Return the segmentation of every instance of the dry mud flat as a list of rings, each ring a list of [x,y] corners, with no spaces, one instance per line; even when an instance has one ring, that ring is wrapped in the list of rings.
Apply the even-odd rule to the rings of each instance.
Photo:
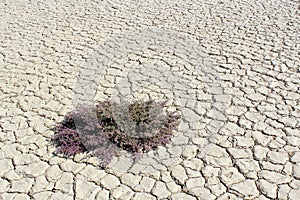
[[[77,199],[204,199],[286,199],[297,200],[300,196],[300,71],[299,38],[300,27],[299,1],[143,1],[53,1],[16,1],[1,1],[0,55],[0,199]],[[157,98],[166,97],[182,106],[184,120],[170,145],[149,153],[138,163],[134,163],[126,153],[113,160],[106,170],[100,169],[95,159],[82,160],[80,156],[68,159],[53,155],[54,147],[48,142],[53,133],[49,128],[54,124],[62,120],[64,115],[73,108],[73,98],[78,92],[75,86],[79,74],[83,75],[85,65],[95,50],[112,62],[104,71],[102,79],[97,80],[96,100],[126,91],[137,96],[148,93]],[[168,41],[173,44],[180,43],[183,47],[169,46],[169,53],[160,51],[162,46],[140,51],[120,42],[133,40],[134,34],[152,29],[159,30],[172,30],[176,37],[160,37],[160,42]],[[199,46],[210,62],[198,62],[197,51]],[[127,53],[115,58],[115,50],[121,48]],[[111,39],[120,33],[131,33],[122,37],[120,41]],[[151,41],[151,33],[141,37],[146,39]],[[187,42],[184,38],[192,38],[195,44]],[[176,72],[176,76],[170,76],[170,71]],[[152,34],[155,42],[157,35]]]

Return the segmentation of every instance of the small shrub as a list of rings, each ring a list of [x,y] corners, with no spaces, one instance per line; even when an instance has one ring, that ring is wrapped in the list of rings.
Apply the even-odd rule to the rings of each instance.
[[[152,100],[144,102],[140,101],[135,101],[132,103],[117,103],[107,100],[106,101],[98,102],[95,107],[82,106],[74,111],[67,114],[62,122],[58,123],[55,128],[55,133],[52,139],[57,148],[56,153],[61,153],[66,156],[74,155],[78,153],[88,152],[100,159],[100,164],[106,166],[117,153],[119,148],[126,150],[132,153],[136,156],[141,156],[142,153],[147,152],[170,142],[173,135],[179,123],[180,116],[174,112],[170,112],[164,111],[167,101],[157,102]],[[96,117],[96,121],[93,117],[93,113]]]
[[[79,137],[78,131],[65,127],[64,128],[58,129],[56,133],[53,138],[53,141],[57,147],[57,151],[55,152],[63,154],[67,156],[74,155],[80,153],[87,151],[86,150]]]

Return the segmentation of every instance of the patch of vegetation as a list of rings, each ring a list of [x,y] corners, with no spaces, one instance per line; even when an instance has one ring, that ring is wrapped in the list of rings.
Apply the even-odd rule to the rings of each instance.
[[[131,103],[117,103],[107,100],[97,103],[95,107],[82,106],[71,112],[67,113],[63,121],[57,124],[54,129],[55,132],[52,141],[56,148],[56,153],[68,156],[74,155],[79,153],[88,152],[99,159],[102,166],[106,166],[117,153],[121,149],[127,150],[135,155],[139,156],[143,153],[147,152],[161,146],[165,145],[170,142],[173,135],[179,124],[180,116],[175,112],[169,112],[165,110],[167,101],[157,102],[151,100],[143,102],[141,101],[135,101]]]

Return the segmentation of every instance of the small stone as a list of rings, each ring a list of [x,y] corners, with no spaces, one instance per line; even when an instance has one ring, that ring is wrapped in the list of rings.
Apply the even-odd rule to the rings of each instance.
[[[247,129],[251,129],[252,127],[252,122],[248,120],[240,118],[238,120],[238,124],[243,128]]]
[[[295,189],[299,189],[300,187],[300,180],[294,180],[289,184],[291,188]]]
[[[221,180],[227,185],[229,185],[240,182],[244,180],[245,180],[245,178],[236,168],[232,167],[227,169],[222,169],[221,174]]]
[[[184,167],[187,168],[188,168],[199,171],[204,165],[203,166],[203,161],[200,159],[197,158],[193,158],[189,160],[184,160],[183,163]]]
[[[226,117],[228,117],[228,121],[235,123],[238,123],[239,118],[237,116],[233,116],[229,115]]]
[[[264,160],[267,156],[267,152],[268,154],[269,149],[259,145],[255,145],[257,146],[254,146],[254,157],[258,160]]]
[[[201,131],[199,132],[199,136],[207,136],[211,135],[216,134],[221,130],[223,130],[222,127],[224,126],[224,122],[223,122],[220,120],[211,120],[208,125],[207,123],[205,126],[206,130],[207,131]],[[227,134],[227,135],[230,133],[225,133],[225,132],[225,131],[221,133],[225,135]]]
[[[50,199],[50,195],[51,196],[53,192],[51,191],[52,192],[48,191],[43,191],[45,192],[40,192],[32,195],[34,199]]]
[[[257,200],[269,200],[269,198],[268,198],[264,195],[259,195],[259,196],[254,199]]]
[[[148,165],[141,174],[145,176],[149,176],[157,180],[159,180],[160,176],[160,171],[149,165]]]
[[[67,172],[71,172],[76,174],[77,173],[85,167],[85,164],[81,164],[75,163],[75,162],[71,160],[68,160],[64,162],[65,163],[60,164],[61,169]]]
[[[285,73],[286,72],[289,70],[287,66],[285,64],[281,63],[280,66],[281,72]]]
[[[198,148],[196,145],[187,145],[183,147],[182,156],[187,159],[190,159],[196,156]]]
[[[51,198],[52,199],[60,199],[69,200],[73,200],[73,192],[71,192],[66,194],[60,191],[54,193],[52,193]]]
[[[181,186],[178,185],[173,181],[166,183],[168,190],[172,192],[172,193],[176,193],[181,191]]]
[[[261,114],[257,112],[246,112],[245,117],[252,122],[257,123],[260,121],[264,121],[265,118],[266,117]]]
[[[4,160],[0,160],[0,177],[3,177],[5,173],[9,171],[14,169],[12,162],[10,159],[2,159]]]
[[[120,182],[118,178],[110,174],[107,175],[103,178],[100,180],[100,182],[103,186],[105,188],[109,190],[111,190],[115,188],[120,185]]]
[[[269,118],[274,119],[272,120],[277,120],[282,116],[276,113],[278,112],[274,111],[267,111],[263,113]],[[277,127],[276,129],[278,129]]]
[[[270,198],[274,198],[275,200],[277,193],[277,185],[275,184],[270,183],[263,179],[262,179],[258,181],[258,186],[261,192],[265,195]]]
[[[131,199],[131,198],[134,194],[134,192],[129,187],[124,185],[121,185],[115,189],[112,193],[112,196],[117,199],[123,200],[127,200]]]
[[[155,180],[152,178],[147,177],[143,177],[139,184],[135,187],[136,190],[146,192],[150,192],[153,187],[155,183]]]
[[[98,194],[96,198],[96,200],[109,200],[110,191],[106,190],[107,189],[102,189]]]
[[[171,200],[196,200],[196,198],[185,193],[178,193],[171,195]]]
[[[95,199],[97,193],[101,190],[98,186],[93,183],[89,182],[88,181],[79,179],[80,180],[76,180],[76,198],[81,199]]]
[[[156,197],[148,193],[143,193],[139,192],[134,194],[136,195],[133,197],[133,200],[156,200]]]
[[[29,196],[26,194],[17,194],[19,193],[15,194],[15,197],[14,195],[13,200],[30,200],[30,196]],[[6,199],[5,196],[4,199]],[[8,199],[10,199],[9,197]]]
[[[290,128],[291,127],[286,127],[286,129],[285,129],[287,133],[288,136],[296,136],[297,137],[298,136],[299,138],[299,130]]]
[[[215,196],[219,196],[224,193],[225,193],[227,189],[222,183],[218,183],[218,184],[208,186],[211,191]]]
[[[58,102],[53,100],[50,100],[45,106],[45,108],[50,110],[52,111],[61,110],[59,109],[63,106]]]
[[[12,181],[12,186],[10,190],[10,192],[17,192],[24,193],[28,193],[34,182],[34,180],[30,178],[23,178],[23,179],[16,181]]]
[[[280,137],[285,136],[285,133],[280,129],[275,129],[271,127],[269,127],[265,129],[264,128],[263,132],[268,135],[272,136],[276,136]]]
[[[243,136],[235,136],[234,139],[235,139],[238,146],[243,147],[250,147],[254,145],[254,142],[252,138],[248,138]]]
[[[17,130],[18,128],[16,125],[11,123],[7,121],[5,121],[1,123],[2,130],[6,132]],[[12,114],[14,115],[17,113]]]
[[[256,186],[255,181],[251,180],[245,180],[241,182],[233,185],[232,184],[231,189],[232,189],[243,195],[246,198],[254,198],[258,196],[259,195],[259,191],[258,191]]]
[[[161,171],[161,176],[160,180],[166,183],[173,181],[173,177],[172,179],[171,175],[169,171],[163,171],[162,173]]]
[[[31,175],[35,177],[39,176],[45,173],[46,169],[49,167],[48,163],[41,161],[37,161],[39,162],[35,162],[30,164],[26,166],[23,170],[26,174]]]
[[[297,124],[297,119],[290,117],[282,117],[277,120],[281,122],[286,126],[293,127],[295,127]]]
[[[278,185],[279,184],[287,183],[290,182],[291,178],[288,176],[281,174],[280,173],[266,170],[261,170],[263,171],[258,172],[259,176],[263,178],[268,181],[268,182],[273,183]]]
[[[121,179],[120,177],[122,183],[129,186],[133,188],[134,187],[139,184],[140,180],[141,180],[141,176],[130,174],[132,173],[127,173],[123,175],[122,174]]]
[[[40,176],[35,179],[35,182],[32,188],[32,192],[35,193],[41,192],[43,191],[52,190],[53,186],[54,188],[54,183],[49,183],[47,180],[44,176]]]
[[[284,98],[288,100],[299,100],[300,98],[300,94],[299,93],[289,92],[288,92],[286,96]]]
[[[286,145],[286,142],[282,139],[279,137],[275,138],[277,139],[271,141],[268,146],[272,149],[279,149]]]
[[[203,187],[205,183],[205,179],[203,177],[199,177],[197,178],[191,178],[186,181],[186,186],[188,190],[189,190],[195,187]]]
[[[227,122],[229,123],[226,123],[224,127],[223,127],[221,131],[222,135],[243,135],[245,131],[244,129],[240,127],[236,124],[231,122]]]
[[[293,176],[299,179],[300,179],[300,164],[298,163],[293,166],[294,170]]]
[[[206,138],[198,137],[193,137],[192,140],[192,142],[200,148],[201,148],[208,144],[209,143],[207,139]]]
[[[232,161],[230,157],[224,157],[220,158],[209,156],[208,156],[204,158],[204,161],[209,165],[216,167],[227,167],[232,166]]]
[[[219,86],[212,86],[207,88],[207,92],[210,94],[222,94],[223,88]]]
[[[90,165],[87,165],[84,169],[79,172],[79,174],[83,175],[88,181],[100,182],[99,181],[99,179],[103,178],[106,174],[107,173],[103,170],[100,170],[100,169]]]
[[[288,175],[292,176],[293,172],[293,164],[292,163],[288,161],[284,166],[283,171],[285,173]]]
[[[292,154],[296,152],[298,152],[299,148],[298,150],[298,147],[287,145],[285,145],[283,149],[287,152]]]
[[[266,97],[263,95],[259,93],[253,93],[255,94],[251,94],[248,96],[250,100],[259,102],[262,101],[266,100]]]
[[[243,199],[239,198],[235,195],[231,193],[227,192],[226,193],[222,195],[217,199],[220,200],[232,200],[230,199],[235,200],[241,200]]]
[[[44,147],[41,147],[35,150],[34,152],[37,156],[45,158],[48,158],[46,159],[50,158],[50,155],[48,153],[47,146],[42,146]]]
[[[218,177],[214,176],[212,177],[210,177],[206,178],[206,181],[208,186],[213,185],[220,183],[220,179]]]
[[[296,152],[291,158],[291,161],[295,163],[300,163],[300,152]]]
[[[182,146],[178,146],[180,145],[176,146],[173,146],[167,149],[169,150],[166,150],[170,153],[171,157],[173,156],[174,157],[178,157],[182,155]]]
[[[262,161],[261,164],[263,168],[264,169],[277,172],[281,172],[283,168],[283,166],[281,165],[273,164],[269,162]]]
[[[175,144],[173,145],[183,145],[188,143],[189,138],[180,133],[179,133],[173,138],[172,142]]]
[[[300,137],[291,136],[287,136],[286,138],[288,143],[293,146],[299,147],[300,145]]]
[[[161,182],[162,181],[157,181],[155,185],[152,190],[152,194],[153,194],[159,198],[167,198],[171,193],[167,188],[165,183]]]
[[[277,164],[285,164],[286,162],[289,158],[288,153],[286,152],[279,152],[272,151],[268,152],[267,156],[270,160],[272,163]]]
[[[14,199],[14,197],[15,197],[17,193],[3,193],[3,195],[2,193],[0,197],[2,197],[0,199],[3,200],[9,199],[8,200]]]
[[[264,131],[262,130],[266,129],[267,126],[265,122],[261,121],[253,124],[253,128],[249,128],[252,129],[255,131]]]
[[[214,95],[213,98],[215,101],[216,102],[220,102],[227,103],[231,100],[231,96],[229,95],[225,95],[219,94],[221,95]]]
[[[233,148],[229,148],[228,150],[232,157],[234,157],[236,159],[241,159],[252,158],[252,151],[249,149],[243,149]]]
[[[245,174],[244,175],[247,179],[258,180],[257,172],[253,171],[251,171]]]
[[[47,169],[46,176],[48,180],[48,181],[52,182],[56,182],[57,181],[61,178],[62,172],[59,167],[58,165],[53,165]]]
[[[212,143],[219,145],[221,144],[219,143],[222,143],[228,140],[228,136],[218,134],[214,134],[209,137],[209,142]]]
[[[160,160],[161,159],[166,159],[170,157],[169,153],[168,153],[166,148],[161,146],[159,146],[156,150],[157,154]]]
[[[265,146],[272,140],[272,136],[269,136],[264,134],[260,131],[252,131],[251,134],[257,144],[264,146]]]
[[[207,188],[201,187],[195,187],[197,188],[192,188],[190,191],[190,193],[196,196],[200,199],[210,200],[214,200],[216,197],[215,195],[211,194],[209,190]]]
[[[10,170],[12,171],[7,172],[3,177],[10,181],[15,180],[20,180],[22,177],[20,174],[13,170]]]
[[[218,168],[216,168],[212,166],[206,165],[202,170],[203,176],[206,178],[213,177],[217,177],[219,173],[220,169]]]
[[[183,108],[182,110],[182,114],[184,118],[188,120],[190,122],[194,122],[199,121],[199,117],[200,117],[195,111],[189,108]]]
[[[269,118],[264,122],[266,123],[273,127],[277,129],[282,128],[284,128],[284,125],[283,124],[276,121],[277,120],[273,120]]]
[[[133,163],[133,160],[130,158],[124,156],[120,156],[119,158],[118,156],[118,160],[114,165],[110,165],[110,168],[113,169],[115,174],[119,176],[126,173]]]
[[[14,163],[17,165],[26,165],[38,160],[40,159],[36,156],[32,154],[20,154],[22,155],[17,155],[17,156],[12,159],[14,159]]]
[[[287,184],[281,184],[283,185],[279,185],[278,188],[278,199],[288,199],[288,195],[291,189]]]
[[[207,116],[213,119],[220,120],[220,121],[225,120],[226,120],[226,119],[225,115],[218,111],[214,109],[211,109],[207,114]]]
[[[186,172],[185,170],[181,165],[177,165],[177,166],[171,168],[171,172],[172,176],[182,184],[186,183],[185,182],[188,178],[187,174],[186,176]]]
[[[55,187],[57,189],[61,190],[66,193],[70,193],[73,189],[73,175],[70,173],[63,173],[60,179],[56,182]]]
[[[60,164],[66,161],[66,158],[57,157],[53,157],[49,159],[49,164],[52,165]]]
[[[1,149],[0,150],[0,160],[6,159],[7,157],[5,152]],[[1,135],[0,138],[0,142],[2,142],[1,139]]]
[[[242,173],[246,174],[246,173],[254,171],[258,171],[260,170],[259,163],[258,161],[246,159],[238,159],[236,162],[237,165]]]
[[[10,183],[7,181],[1,178],[0,179],[0,193],[3,193],[8,191],[10,187]]]
[[[261,94],[268,95],[270,93],[270,89],[264,86],[262,86],[258,88],[255,90],[261,93]],[[275,108],[274,110],[276,110]]]
[[[217,145],[210,143],[212,144],[209,144],[202,149],[200,154],[200,158],[205,157],[203,156],[207,155],[220,158],[220,157],[224,157],[228,156],[228,154],[225,149]]]
[[[296,189],[298,190],[294,189],[290,191],[289,195],[289,199],[294,200],[295,198],[295,200],[299,198],[300,196],[300,189]]]
[[[230,107],[226,109],[226,113],[230,115],[240,116],[241,115],[247,111],[247,108],[243,106],[230,106]]]
[[[181,122],[178,127],[178,131],[181,132],[188,131],[189,129],[189,124],[191,123],[185,123]]]

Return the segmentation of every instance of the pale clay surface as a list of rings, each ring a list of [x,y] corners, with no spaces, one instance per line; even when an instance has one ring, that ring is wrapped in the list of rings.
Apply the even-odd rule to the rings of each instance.
[[[95,1],[71,0],[25,1],[15,0],[13,1],[1,1],[0,50],[0,200],[21,199],[74,199],[79,200],[108,199],[140,199],[204,200],[265,199],[296,200],[300,199],[300,57],[299,51],[300,15],[299,1],[264,1],[228,1],[159,1],[155,0],[139,1]],[[79,68],[98,45],[117,33],[127,30],[142,29],[148,27],[164,27],[196,38],[204,47],[212,63],[212,69],[218,76],[222,89],[208,87],[212,78],[199,71],[200,79],[196,79],[193,73],[193,65],[174,55],[157,55],[153,50],[142,55],[133,53],[124,57],[116,59],[112,67],[107,69],[105,78],[98,83],[97,99],[116,94],[115,86],[117,79],[125,75],[121,70],[131,69],[130,73],[139,73],[153,78],[162,73],[158,71],[148,72],[138,68],[139,64],[148,65],[155,65],[182,72],[190,87],[188,94],[195,95],[196,102],[185,96],[180,101],[184,102],[183,114],[195,120],[182,123],[171,144],[149,153],[138,163],[132,163],[132,159],[125,153],[114,159],[106,170],[100,169],[95,158],[82,159],[82,154],[69,159],[53,155],[54,147],[48,142],[53,133],[49,128],[54,124],[62,120],[64,115],[73,108],[74,85]],[[171,89],[185,90],[180,83],[176,84],[145,82],[139,84],[149,84],[146,89],[158,98],[163,94],[173,99]],[[212,106],[211,99],[219,102]]]

